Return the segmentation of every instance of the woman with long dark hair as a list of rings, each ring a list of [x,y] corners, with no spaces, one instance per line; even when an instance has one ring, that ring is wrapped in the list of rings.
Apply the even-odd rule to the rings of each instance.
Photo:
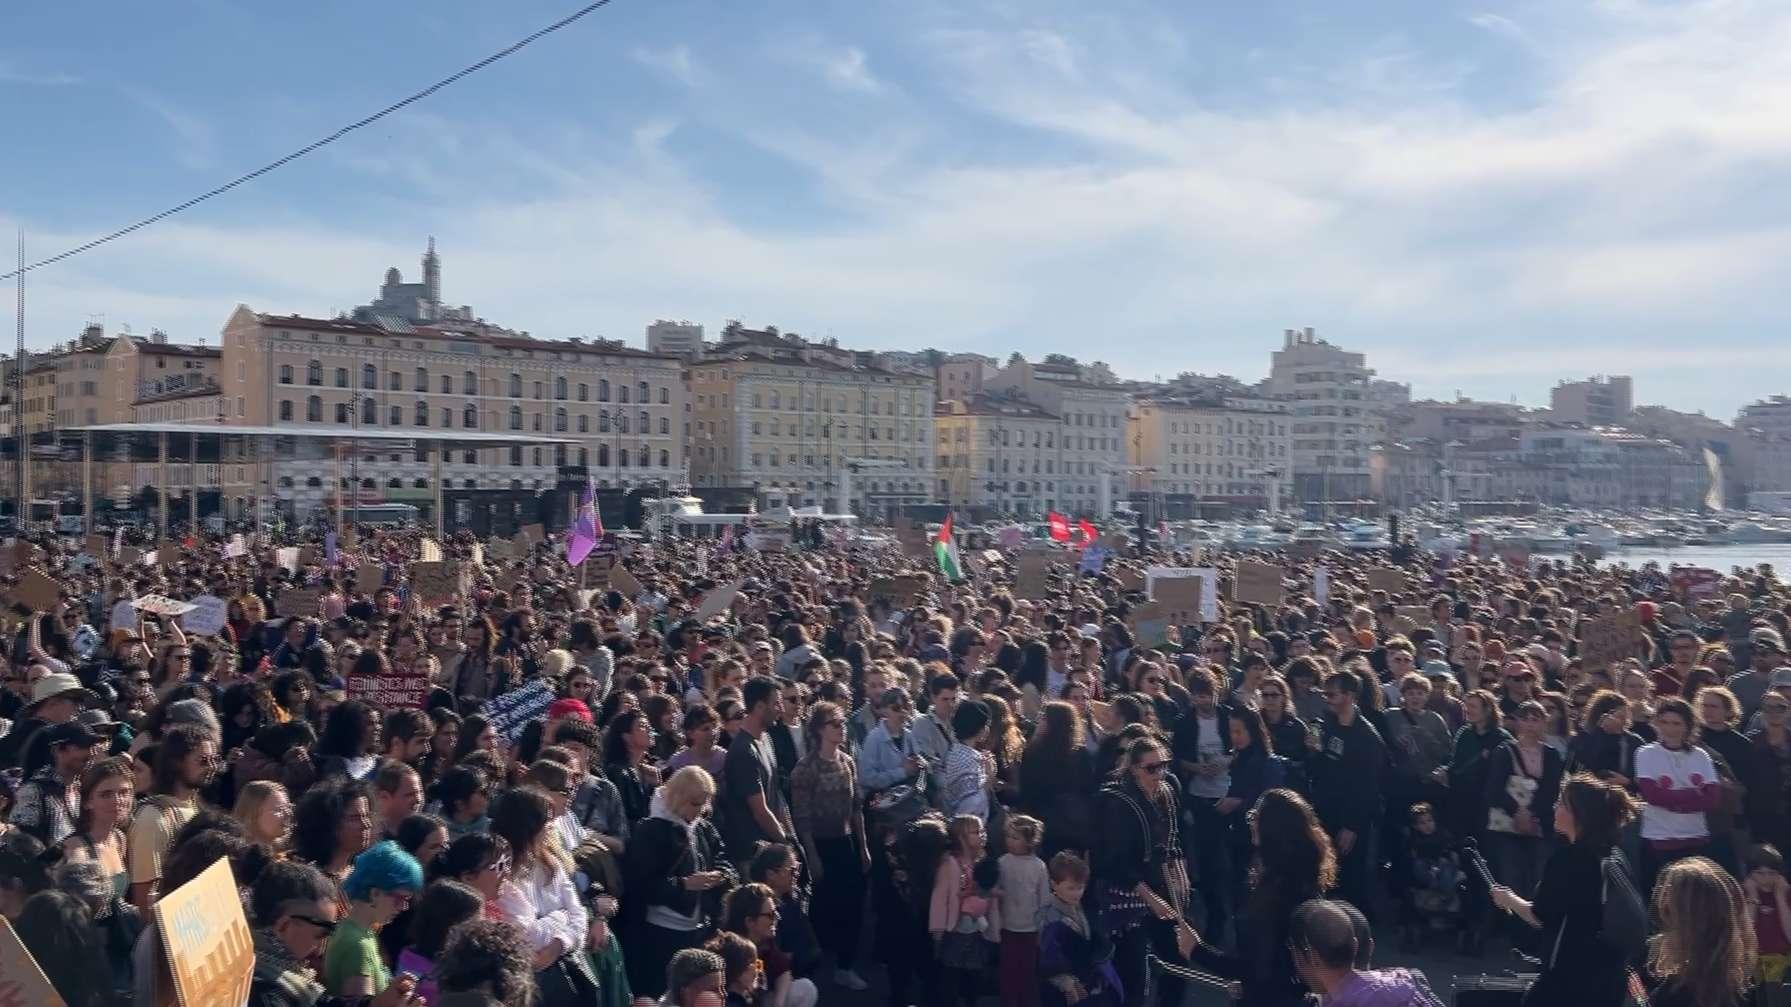
[[[499,907],[525,933],[534,951],[541,1007],[567,1007],[591,1003],[597,995],[596,982],[582,953],[589,919],[572,880],[573,865],[548,828],[552,819],[550,798],[530,787],[516,787],[501,793],[491,806],[492,832],[506,840],[513,852],[514,864],[510,883],[500,888]]]
[[[323,729],[314,750],[314,758],[321,776],[341,775],[353,780],[362,780],[370,775],[378,760],[380,726],[377,712],[367,703],[357,700],[349,700],[335,706],[326,717]]]
[[[1291,1007],[1305,1003],[1306,991],[1293,964],[1288,944],[1293,913],[1303,902],[1325,896],[1337,883],[1337,859],[1331,842],[1310,805],[1290,789],[1279,788],[1267,790],[1247,814],[1246,823],[1256,849],[1255,861],[1249,875],[1250,887],[1238,920],[1238,951],[1234,956],[1202,944],[1190,957],[1212,972],[1242,982],[1245,1007]]]
[[[19,915],[14,927],[19,938],[68,1007],[106,1007],[112,1001],[110,973],[94,964],[104,960],[104,949],[88,908],[79,898],[61,891],[43,891],[29,898]]]
[[[349,781],[331,780],[314,787],[303,795],[295,807],[291,845],[293,857],[313,864],[339,884],[349,875],[355,857],[373,844],[374,832],[370,799],[363,785]]]
[[[1503,885],[1492,888],[1492,903],[1542,931],[1542,971],[1525,996],[1525,1003],[1536,1006],[1570,1004],[1579,1007],[1610,1007],[1625,1002],[1630,964],[1623,951],[1604,938],[1606,903],[1615,884],[1607,875],[1615,870],[1634,878],[1616,845],[1621,831],[1638,813],[1634,800],[1623,787],[1582,772],[1566,779],[1555,806],[1553,830],[1563,841],[1554,846],[1534,895],[1527,899]]]
[[[1232,752],[1228,775],[1229,785],[1225,796],[1214,805],[1214,810],[1224,821],[1232,884],[1229,901],[1234,906],[1242,906],[1253,844],[1249,818],[1264,793],[1283,786],[1288,776],[1288,763],[1277,752],[1259,713],[1245,705],[1232,708],[1228,724]]]
[[[1166,973],[1151,978],[1147,963],[1148,953],[1173,963],[1182,957],[1176,946],[1176,922],[1184,919],[1191,891],[1179,833],[1180,809],[1176,785],[1169,771],[1172,756],[1159,735],[1147,733],[1129,742],[1110,781],[1101,789],[1098,808],[1102,827],[1093,849],[1095,876],[1101,880],[1094,896],[1099,925],[1113,938],[1116,964],[1128,1005],[1145,1005],[1147,987],[1155,977],[1159,1005],[1179,1004],[1183,981]]]
[[[642,710],[630,710],[620,714],[610,723],[605,739],[603,758],[603,774],[618,788],[626,815],[631,822],[646,817],[650,811],[651,795],[659,783],[658,771],[647,759],[652,749],[654,736],[647,714]]]
[[[1487,808],[1485,794],[1492,754],[1513,740],[1501,723],[1502,717],[1497,699],[1489,691],[1477,689],[1469,692],[1463,699],[1464,724],[1456,733],[1448,774],[1450,832],[1461,838],[1479,837],[1485,828]]]
[[[488,718],[482,714],[475,714],[465,717],[461,724],[454,751],[454,761],[457,765],[472,752],[482,750],[490,752],[495,755],[499,754],[499,740],[495,729]]]
[[[1038,728],[1024,750],[1019,763],[1020,808],[1045,823],[1044,841],[1039,855],[1046,861],[1063,849],[1087,852],[1094,837],[1093,758],[1084,743],[1081,721],[1074,706],[1064,701],[1051,701],[1041,708]]]

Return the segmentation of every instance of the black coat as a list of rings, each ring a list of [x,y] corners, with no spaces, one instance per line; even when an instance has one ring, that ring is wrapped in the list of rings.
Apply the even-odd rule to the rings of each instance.
[[[682,881],[692,874],[707,871],[721,871],[733,878],[734,872],[719,832],[708,819],[699,819],[694,827],[696,851],[694,857],[683,828],[674,822],[659,817],[648,817],[634,824],[623,858],[624,905],[631,920],[643,919],[648,905],[662,905],[684,915],[697,915],[700,909],[714,909],[702,901],[706,893],[717,896],[732,886],[731,882],[707,893],[688,891]]]

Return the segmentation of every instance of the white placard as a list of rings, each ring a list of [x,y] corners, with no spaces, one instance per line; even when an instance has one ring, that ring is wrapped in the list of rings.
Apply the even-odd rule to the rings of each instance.
[[[1157,567],[1146,568],[1146,597],[1154,597],[1154,582],[1158,579],[1171,579],[1197,577],[1201,581],[1200,617],[1203,622],[1217,622],[1219,618],[1217,588],[1219,576],[1216,568],[1196,567]]]
[[[200,595],[189,600],[192,609],[181,617],[181,626],[188,632],[199,635],[216,635],[221,632],[227,622],[228,603],[226,599],[210,595]]]

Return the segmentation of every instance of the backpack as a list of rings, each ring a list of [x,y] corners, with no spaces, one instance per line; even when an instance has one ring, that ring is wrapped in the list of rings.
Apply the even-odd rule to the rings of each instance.
[[[1602,924],[1600,936],[1604,943],[1622,955],[1627,965],[1640,960],[1645,951],[1649,930],[1648,908],[1631,877],[1626,859],[1620,851],[1614,850],[1602,860]]]

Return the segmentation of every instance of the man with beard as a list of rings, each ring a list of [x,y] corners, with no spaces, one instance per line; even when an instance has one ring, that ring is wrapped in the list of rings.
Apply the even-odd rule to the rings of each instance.
[[[384,758],[387,762],[398,762],[415,769],[421,766],[431,753],[434,733],[433,723],[425,712],[415,709],[397,709],[386,714],[383,720],[381,735],[385,745]]]
[[[163,860],[173,837],[198,810],[198,794],[213,779],[219,765],[215,739],[198,725],[178,724],[166,730],[159,741],[151,790],[131,821],[128,841],[131,902],[147,914],[156,896],[155,887],[161,877]]]

